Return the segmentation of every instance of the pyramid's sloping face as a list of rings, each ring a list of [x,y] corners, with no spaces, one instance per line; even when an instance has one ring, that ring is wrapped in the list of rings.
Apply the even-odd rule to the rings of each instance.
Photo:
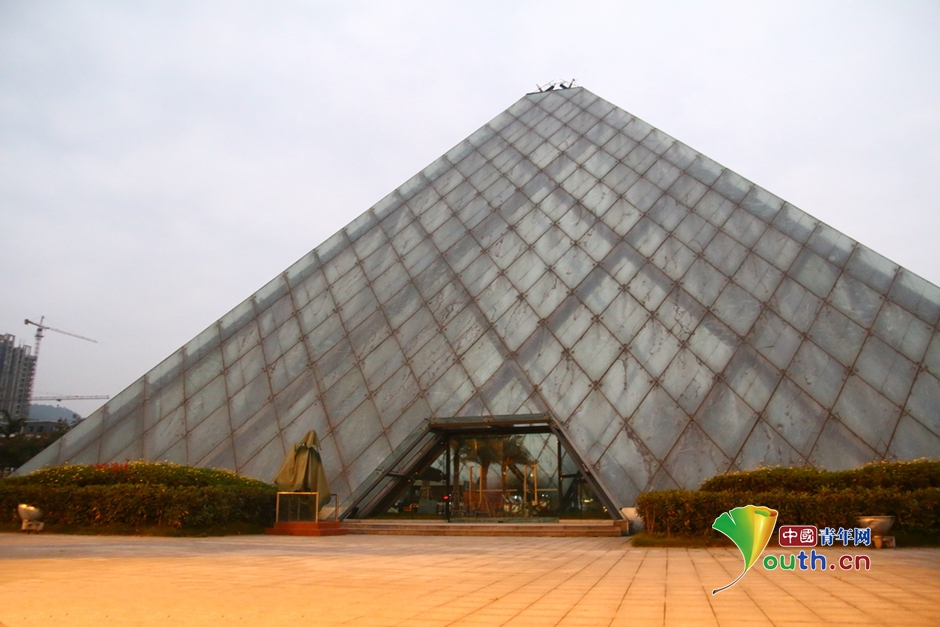
[[[271,481],[287,449],[310,429],[318,430],[331,486],[343,496],[360,485],[419,422],[428,417],[548,412],[559,421],[617,503],[630,506],[640,491],[680,486],[692,488],[713,474],[765,465],[855,466],[871,460],[940,455],[940,289],[582,88],[527,95],[335,235],[146,375],[29,465],[147,458],[226,468]]]

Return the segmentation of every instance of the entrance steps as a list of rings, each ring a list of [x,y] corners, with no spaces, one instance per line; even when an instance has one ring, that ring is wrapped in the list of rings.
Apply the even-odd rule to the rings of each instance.
[[[561,520],[557,522],[534,523],[490,522],[457,522],[449,523],[441,521],[395,521],[364,519],[364,520],[345,520],[342,524],[349,534],[380,535],[458,536],[557,537],[617,537],[627,534],[627,521],[601,520]]]

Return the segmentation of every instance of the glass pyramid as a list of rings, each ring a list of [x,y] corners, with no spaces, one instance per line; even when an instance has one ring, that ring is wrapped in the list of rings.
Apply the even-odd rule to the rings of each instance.
[[[641,491],[674,487],[695,488],[709,475],[766,465],[806,465],[837,470],[874,460],[940,456],[940,289],[581,87],[528,94],[338,232],[133,384],[18,472],[67,461],[85,463],[139,458],[224,468],[271,482],[288,448],[312,428],[318,431],[331,488],[345,496],[359,488],[422,421],[434,417],[549,414],[618,506],[631,506]]]

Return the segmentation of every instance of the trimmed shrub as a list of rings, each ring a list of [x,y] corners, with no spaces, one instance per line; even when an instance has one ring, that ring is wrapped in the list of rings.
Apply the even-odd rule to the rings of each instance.
[[[721,475],[708,479],[699,490],[708,492],[764,492],[775,491],[816,492],[826,489],[834,491],[857,488],[882,488],[906,491],[940,487],[940,460],[919,460],[910,462],[882,462],[870,464],[857,469],[835,472],[823,471],[811,468],[772,468]]]
[[[235,523],[245,523],[268,526],[274,523],[276,488],[263,482],[238,476],[231,472],[143,462],[87,466],[62,466],[40,470],[23,477],[0,479],[0,521],[15,522],[19,520],[16,510],[19,503],[27,503],[43,509],[45,522],[73,526],[158,526],[174,528],[202,528]]]
[[[723,512],[749,504],[769,507],[778,511],[778,523],[814,525],[818,527],[857,527],[856,517],[862,515],[891,515],[896,517],[896,530],[919,533],[940,533],[940,488],[931,487],[906,492],[884,488],[839,490],[835,491],[823,490],[817,493],[776,490],[763,492],[720,492],[673,490],[645,493],[638,498],[638,512],[643,519],[648,532],[670,535],[710,535],[718,533],[710,528],[715,519]]]

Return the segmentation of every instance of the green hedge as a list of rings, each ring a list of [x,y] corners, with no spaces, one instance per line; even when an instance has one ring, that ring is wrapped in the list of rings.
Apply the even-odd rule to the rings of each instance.
[[[940,487],[940,460],[918,460],[910,462],[885,462],[870,464],[858,469],[834,472],[823,471],[810,468],[775,468],[720,475],[707,480],[699,490],[707,492],[767,492],[774,491],[817,492],[825,489],[835,491],[862,488],[882,488],[906,491]]]
[[[200,487],[231,486],[253,488],[272,488],[269,484],[253,479],[240,476],[228,470],[189,467],[170,463],[135,462],[86,465],[64,465],[41,469],[24,476],[10,477],[1,480],[4,485],[39,485],[76,486],[130,484],[161,485],[171,487]]]
[[[105,466],[66,466],[44,469],[23,477],[0,479],[0,522],[18,522],[17,504],[25,503],[38,507],[44,512],[43,522],[62,525],[104,527],[111,526],[189,528],[203,528],[236,523],[270,526],[274,523],[276,488],[262,482],[237,476],[230,472],[142,462]]]
[[[722,513],[744,505],[766,506],[778,511],[778,523],[783,524],[803,524],[821,527],[857,527],[856,517],[860,515],[891,515],[896,517],[895,529],[917,533],[940,533],[940,488],[931,487],[905,492],[887,488],[859,489],[832,491],[824,490],[816,494],[780,490],[761,492],[720,492],[673,490],[645,493],[638,498],[638,511],[649,533],[672,535],[707,535],[718,534],[710,528],[715,519]]]

